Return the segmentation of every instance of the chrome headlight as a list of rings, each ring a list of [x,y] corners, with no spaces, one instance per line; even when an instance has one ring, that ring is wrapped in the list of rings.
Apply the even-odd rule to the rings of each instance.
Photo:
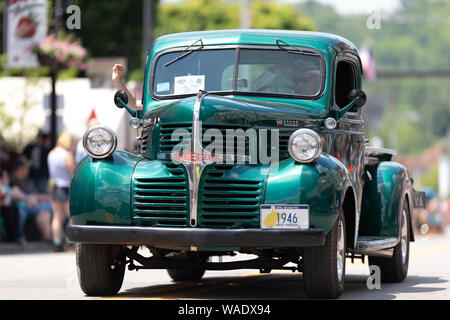
[[[288,143],[288,150],[291,157],[298,162],[303,163],[310,163],[316,160],[320,155],[322,151],[322,143],[320,138],[318,134],[312,130],[308,129],[301,129],[294,132],[291,136]]]
[[[108,157],[112,155],[115,150],[117,146],[117,136],[113,130],[107,127],[103,126],[95,126],[86,131],[83,138],[83,146],[87,153],[92,157],[96,159],[103,159]]]

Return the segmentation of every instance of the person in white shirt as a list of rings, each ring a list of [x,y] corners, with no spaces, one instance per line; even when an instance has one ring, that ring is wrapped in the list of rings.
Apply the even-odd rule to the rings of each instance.
[[[69,189],[72,175],[75,168],[75,163],[72,151],[73,145],[73,137],[67,132],[63,132],[58,138],[56,147],[49,153],[48,160],[48,164],[50,179],[53,185],[52,199],[51,203],[53,212],[51,227],[53,239],[53,243],[57,252],[64,251],[63,232],[63,228],[66,217],[69,218]]]

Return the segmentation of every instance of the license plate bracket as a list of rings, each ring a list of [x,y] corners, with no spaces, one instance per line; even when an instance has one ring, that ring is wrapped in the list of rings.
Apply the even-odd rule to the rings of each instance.
[[[285,205],[280,204],[276,205],[261,205],[260,210],[260,225],[261,229],[309,229],[310,222],[309,221],[309,217],[310,209],[309,205]]]

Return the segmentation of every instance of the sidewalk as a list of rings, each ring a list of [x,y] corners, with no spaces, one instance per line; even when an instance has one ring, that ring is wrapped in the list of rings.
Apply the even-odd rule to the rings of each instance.
[[[0,255],[17,254],[23,254],[42,253],[53,252],[53,245],[48,242],[27,242],[24,246],[17,243],[10,243],[0,242]]]

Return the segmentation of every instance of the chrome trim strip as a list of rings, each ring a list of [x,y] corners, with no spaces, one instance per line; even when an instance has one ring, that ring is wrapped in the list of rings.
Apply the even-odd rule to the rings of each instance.
[[[211,164],[213,161],[190,161],[183,159],[179,160],[186,169],[189,183],[190,219],[189,223],[191,227],[197,227],[198,219],[198,192],[201,175],[205,167]],[[194,106],[192,126],[192,135],[190,148],[190,152],[196,155],[208,154],[203,148],[200,140],[202,131],[202,125],[200,119],[200,111],[202,102],[207,93],[199,93],[197,100]]]
[[[395,247],[399,242],[400,241],[396,238],[381,238],[381,239],[366,237],[368,238],[361,238],[357,240],[355,252],[358,253],[367,253],[373,251],[378,251]]]
[[[369,256],[374,256],[386,258],[392,258],[392,257],[394,253],[394,248],[389,248],[391,249],[386,249],[370,252]]]
[[[359,125],[363,126],[365,123],[362,119],[357,119],[345,118],[343,117],[339,119],[338,122],[341,122],[346,124],[350,124]]]
[[[340,129],[336,129],[332,130],[328,129],[324,128],[326,129],[321,129],[321,133],[339,133],[344,134],[361,135],[366,135],[366,132],[355,131]]]

